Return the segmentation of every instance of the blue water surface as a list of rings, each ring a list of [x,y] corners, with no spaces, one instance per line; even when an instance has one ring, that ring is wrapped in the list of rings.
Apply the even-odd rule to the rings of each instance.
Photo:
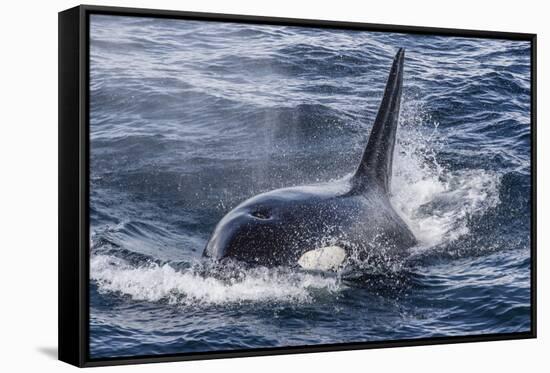
[[[530,331],[530,134],[530,46],[528,42],[468,38],[114,16],[92,15],[90,25],[90,131],[91,161],[90,356],[94,358],[213,351]],[[200,256],[214,226],[228,211],[246,198],[275,188],[326,181],[346,176],[356,168],[377,111],[393,56],[399,47],[406,47],[404,90],[392,182],[392,204],[420,241],[406,261],[382,273],[362,273],[353,280],[339,273],[314,273],[285,268],[219,268]]]

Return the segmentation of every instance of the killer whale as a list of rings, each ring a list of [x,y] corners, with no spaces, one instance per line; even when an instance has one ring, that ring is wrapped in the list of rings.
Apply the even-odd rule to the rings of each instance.
[[[401,48],[394,57],[382,100],[366,146],[356,171],[351,175],[334,182],[284,188],[262,193],[243,202],[230,211],[219,221],[206,245],[203,256],[219,260],[230,258],[252,265],[275,266],[289,266],[300,265],[305,268],[334,269],[348,258],[356,260],[399,258],[407,254],[407,249],[417,244],[412,232],[392,207],[389,197],[391,182],[393,156],[396,139],[402,89],[405,50]],[[315,265],[314,261],[324,261],[328,258],[335,263]]]

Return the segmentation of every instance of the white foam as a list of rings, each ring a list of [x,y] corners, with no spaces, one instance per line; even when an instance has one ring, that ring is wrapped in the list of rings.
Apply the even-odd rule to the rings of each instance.
[[[419,108],[409,108],[405,113],[400,131],[400,140],[396,149],[392,182],[392,204],[411,229],[423,247],[432,247],[441,243],[456,240],[469,232],[467,217],[480,214],[499,203],[498,189],[500,184],[500,174],[482,169],[463,170],[451,172],[439,164],[435,156],[438,146],[443,146],[444,140],[439,136],[435,122],[433,132],[427,135],[418,130],[421,123],[430,119],[418,115]]]
[[[100,291],[107,292],[115,292],[129,296],[136,300],[144,300],[153,302],[164,301],[174,304],[221,304],[247,302],[276,301],[298,303],[314,301],[313,292],[322,290],[331,293],[340,291],[343,287],[337,278],[298,272],[281,272],[276,269],[258,268],[245,271],[239,276],[224,280],[199,273],[194,269],[177,270],[168,264],[161,265],[151,264],[136,267],[131,265],[123,259],[107,255],[96,255],[91,258],[91,279],[97,282]]]

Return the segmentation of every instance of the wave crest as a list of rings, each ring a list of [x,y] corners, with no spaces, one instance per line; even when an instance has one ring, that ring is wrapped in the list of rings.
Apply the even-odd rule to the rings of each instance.
[[[169,264],[150,263],[134,266],[121,258],[109,255],[96,255],[91,258],[91,277],[99,286],[99,292],[112,292],[131,297],[135,300],[143,300],[153,302],[165,302],[178,305],[214,305],[234,303],[263,302],[268,301],[296,303],[310,303],[324,293],[336,293],[345,288],[338,278],[309,273],[287,271],[280,269],[257,268],[228,272],[223,276],[215,275],[209,272],[204,263],[198,263],[190,268],[180,270]]]

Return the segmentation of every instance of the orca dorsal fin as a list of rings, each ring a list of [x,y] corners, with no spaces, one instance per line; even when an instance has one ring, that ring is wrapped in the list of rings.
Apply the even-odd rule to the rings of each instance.
[[[394,148],[396,140],[396,133],[398,124],[402,87],[404,52],[404,48],[400,48],[394,59],[386,85],[383,98],[359,166],[353,177],[353,190],[360,193],[366,190],[367,187],[375,183],[386,193],[389,194],[391,179]]]

